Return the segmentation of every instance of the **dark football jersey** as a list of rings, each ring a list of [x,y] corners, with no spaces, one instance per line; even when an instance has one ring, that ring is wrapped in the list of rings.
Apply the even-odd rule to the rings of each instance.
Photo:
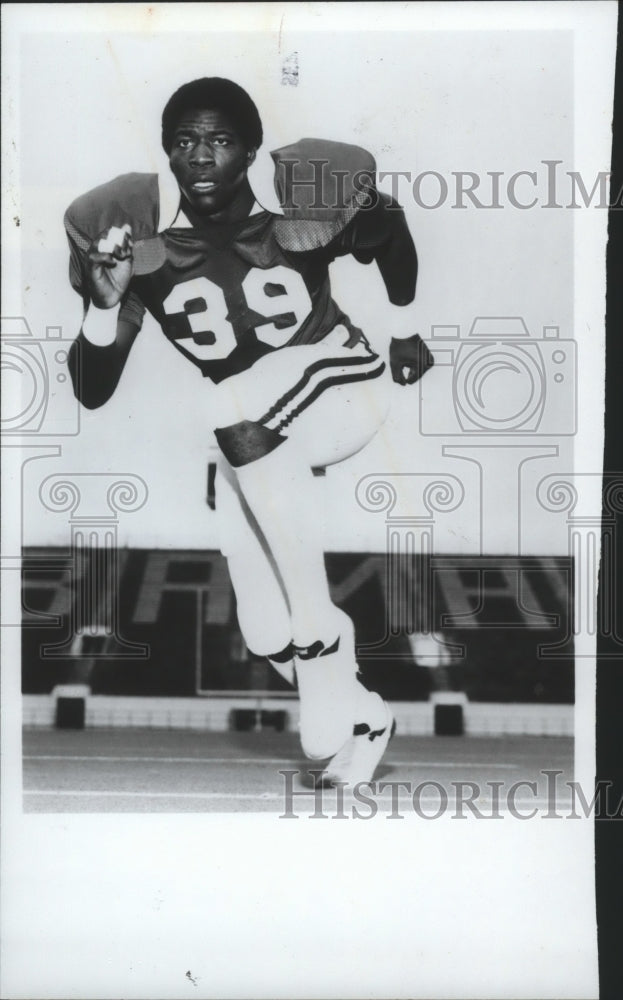
[[[65,223],[72,250],[71,271],[72,285],[86,297],[85,263],[88,244],[108,226],[132,222],[135,237],[134,276],[119,313],[140,325],[143,305],[149,310],[173,345],[215,383],[248,368],[263,355],[286,346],[319,342],[340,323],[361,337],[330,296],[329,265],[337,257],[351,253],[364,264],[376,260],[392,303],[405,304],[413,300],[418,261],[401,207],[390,198],[375,192],[371,208],[366,205],[366,194],[352,184],[340,181],[340,200],[332,194],[336,207],[321,211],[297,208],[290,194],[308,190],[310,165],[322,154],[323,169],[336,178],[346,162],[350,178],[358,165],[368,174],[374,166],[373,158],[357,147],[303,139],[300,143],[272,153],[277,169],[276,184],[285,213],[282,217],[263,210],[236,224],[202,223],[201,228],[170,228],[156,235],[158,204],[153,205],[155,175],[125,175],[75,201],[66,214]],[[287,182],[280,180],[285,163]]]
[[[292,254],[282,250],[275,239],[275,216],[262,211],[235,225],[208,224],[201,229],[171,228],[152,240],[139,243],[134,250],[138,271],[149,266],[150,272],[134,276],[131,288],[158,322],[167,337],[179,351],[215,382],[246,369],[262,356],[281,347],[321,341],[339,322],[353,330],[349,320],[331,298],[328,267],[331,256],[326,250]]]

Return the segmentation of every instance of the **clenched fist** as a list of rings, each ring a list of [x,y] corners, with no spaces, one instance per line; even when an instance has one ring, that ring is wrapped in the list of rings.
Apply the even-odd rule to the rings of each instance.
[[[424,342],[417,333],[406,339],[391,338],[389,354],[392,377],[395,382],[402,385],[412,384],[421,378],[434,363],[434,357]]]
[[[98,308],[109,309],[118,304],[127,290],[133,273],[133,243],[131,226],[127,224],[121,227],[111,226],[95,240],[87,253],[87,268],[89,288],[92,301]]]

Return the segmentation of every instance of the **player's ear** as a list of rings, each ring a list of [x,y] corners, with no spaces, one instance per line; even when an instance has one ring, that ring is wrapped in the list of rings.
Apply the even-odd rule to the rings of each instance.
[[[256,155],[257,150],[254,148],[247,151],[247,166],[251,166],[254,161],[255,161]]]

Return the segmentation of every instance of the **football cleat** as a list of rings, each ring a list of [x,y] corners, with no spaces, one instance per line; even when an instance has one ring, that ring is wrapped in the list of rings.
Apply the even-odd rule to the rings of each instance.
[[[371,781],[378,766],[396,729],[396,724],[389,706],[384,702],[385,723],[381,728],[373,729],[366,723],[356,724],[350,737],[329,763],[319,779],[319,783],[326,788],[338,784],[345,783],[352,786],[358,783]]]

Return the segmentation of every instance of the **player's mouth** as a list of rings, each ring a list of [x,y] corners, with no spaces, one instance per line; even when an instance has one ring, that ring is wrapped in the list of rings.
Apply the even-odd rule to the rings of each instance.
[[[214,181],[195,181],[191,186],[191,190],[201,194],[210,192],[215,189],[216,185]]]

